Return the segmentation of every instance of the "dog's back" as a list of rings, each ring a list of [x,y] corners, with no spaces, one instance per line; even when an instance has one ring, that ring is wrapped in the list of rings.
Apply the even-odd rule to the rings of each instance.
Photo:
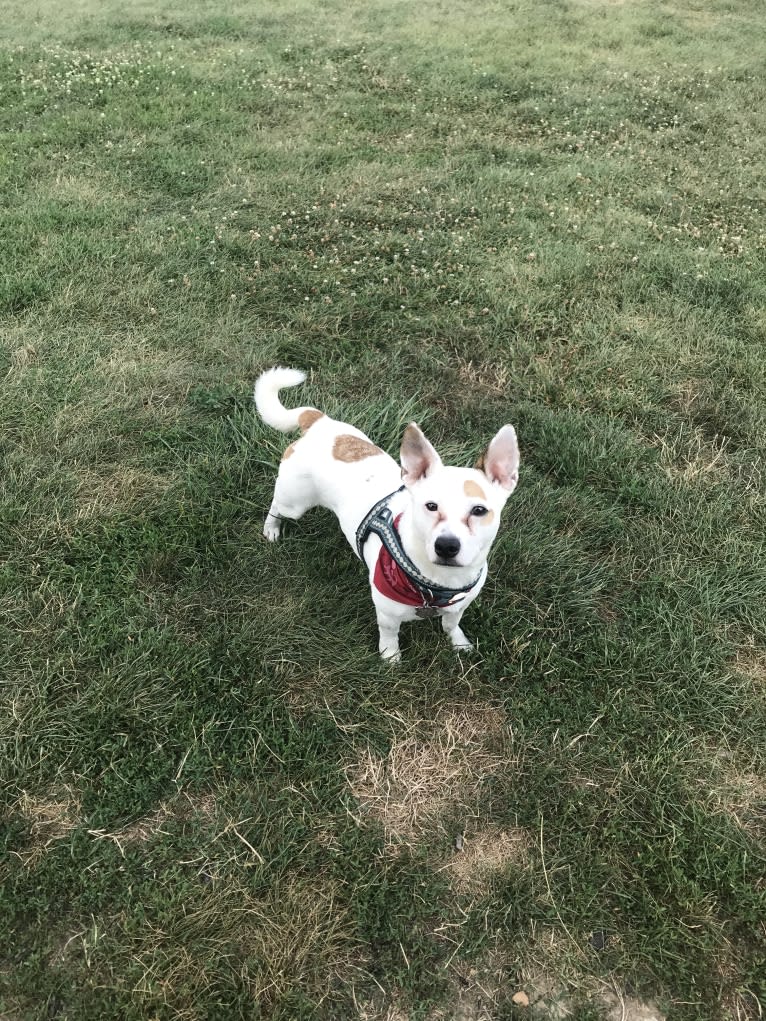
[[[323,506],[335,513],[348,540],[355,547],[355,529],[371,505],[400,485],[400,469],[396,462],[356,427],[334,419],[309,405],[288,410],[278,397],[280,389],[300,385],[306,378],[300,370],[279,367],[266,371],[256,382],[254,399],[258,412],[267,424],[283,432],[300,431],[302,435],[288,446],[284,452],[277,480],[276,495],[281,517],[297,518],[312,506]]]

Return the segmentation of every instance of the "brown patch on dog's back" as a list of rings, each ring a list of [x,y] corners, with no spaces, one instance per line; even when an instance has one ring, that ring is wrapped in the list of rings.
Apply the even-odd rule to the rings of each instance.
[[[346,463],[352,463],[383,453],[382,450],[364,438],[348,434],[342,434],[335,438],[332,451],[333,458]]]
[[[470,479],[464,482],[463,490],[466,496],[480,499],[486,501],[487,497],[483,489],[474,480]]]
[[[289,459],[295,451],[295,443],[291,443],[285,450],[282,457],[283,461]]]
[[[324,417],[324,413],[316,409],[311,408],[307,408],[299,414],[298,421],[299,427],[302,433],[304,433],[320,418]]]

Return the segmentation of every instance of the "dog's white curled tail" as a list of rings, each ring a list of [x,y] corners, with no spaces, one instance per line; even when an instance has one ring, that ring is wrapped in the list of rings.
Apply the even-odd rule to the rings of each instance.
[[[306,406],[290,409],[286,408],[279,399],[279,391],[284,388],[298,386],[306,380],[306,374],[300,370],[291,368],[275,367],[263,373],[256,382],[254,392],[254,401],[258,412],[266,424],[282,432],[288,432],[301,429],[301,416],[307,412],[315,412],[313,408]]]

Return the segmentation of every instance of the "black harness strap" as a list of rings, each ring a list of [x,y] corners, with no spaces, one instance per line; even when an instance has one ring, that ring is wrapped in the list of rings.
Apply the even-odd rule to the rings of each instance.
[[[392,497],[405,489],[404,485],[377,502],[363,519],[356,532],[356,544],[359,557],[363,560],[363,547],[370,534],[376,534],[391,557],[405,575],[422,594],[426,605],[444,608],[458,601],[478,583],[479,577],[463,588],[449,588],[437,585],[424,576],[403,549],[389,504]]]

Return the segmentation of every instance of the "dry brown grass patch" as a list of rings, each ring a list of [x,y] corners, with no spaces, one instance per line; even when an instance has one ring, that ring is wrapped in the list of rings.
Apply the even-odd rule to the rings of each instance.
[[[386,1002],[379,1004],[372,1001],[364,1001],[358,1004],[359,1021],[409,1021],[410,1013],[406,1006],[401,1005],[397,1002]]]
[[[251,904],[241,912],[246,929],[245,938],[252,955],[260,966],[255,993],[258,998],[282,995],[297,987],[308,988],[319,1002],[325,999],[336,985],[358,970],[362,950],[357,941],[355,923],[336,886],[327,881],[307,887],[302,881],[292,880],[274,887],[265,901]]]
[[[764,686],[763,691],[766,695],[766,650],[753,644],[745,648],[741,649],[737,655],[734,665],[734,669],[736,673],[754,682],[759,686]]]
[[[197,818],[207,823],[215,817],[217,804],[215,796],[209,793],[193,796],[186,792],[173,798],[163,801],[151,812],[121,828],[111,831],[101,829],[88,831],[91,836],[100,840],[112,840],[122,851],[125,846],[137,843],[144,843],[165,832],[163,828],[166,824]]]
[[[489,827],[483,830],[464,835],[461,847],[444,868],[453,887],[460,892],[482,894],[488,889],[494,876],[501,872],[511,863],[519,864],[526,860],[532,844],[528,833],[521,828],[507,829]]]
[[[63,785],[54,789],[46,796],[31,795],[25,791],[17,801],[15,809],[29,825],[31,845],[23,850],[13,852],[25,865],[30,866],[39,860],[52,845],[66,838],[79,824],[81,809],[80,799],[69,786]]]
[[[9,376],[18,370],[22,370],[37,360],[37,349],[32,343],[26,343],[12,350],[11,355],[11,367],[8,373]]]
[[[579,1006],[584,1003],[595,1005],[608,1021],[665,1021],[665,1016],[656,1005],[629,995],[619,988],[616,984],[583,972],[584,959],[582,950],[573,944],[571,937],[549,927],[536,931],[533,924],[526,961],[522,962],[519,976],[519,987],[529,1000],[529,1016],[540,1021],[561,1021],[577,1018]]]
[[[470,817],[475,814],[483,781],[494,772],[508,768],[508,757],[497,750],[505,728],[505,715],[501,710],[489,706],[482,708],[447,707],[429,722],[393,717],[394,731],[388,756],[380,756],[368,750],[359,761],[348,767],[346,773],[350,788],[359,805],[362,819],[374,819],[381,822],[388,845],[415,842],[438,827],[440,817],[449,809],[458,807]]]
[[[501,955],[493,952],[486,955],[482,961],[476,963],[456,962],[452,965],[451,992],[446,1006],[435,1010],[428,1016],[428,1021],[495,1021],[499,1004],[508,1000],[516,989],[509,979],[508,965]]]
[[[165,494],[174,481],[166,476],[123,466],[119,466],[108,472],[97,472],[86,469],[78,472],[79,485],[77,490],[75,520],[85,520],[120,510],[135,509],[142,505],[155,503]]]
[[[704,768],[700,769],[702,797],[709,809],[715,812],[721,812],[732,818],[741,829],[756,839],[766,839],[766,775],[754,759],[743,760],[741,756],[726,747],[715,750],[711,763],[709,759]]]
[[[466,360],[457,356],[458,373],[462,382],[473,388],[480,389],[488,394],[505,395],[509,392],[510,384],[510,372],[508,368],[499,363],[492,363],[484,365],[477,365],[471,360]]]
[[[735,748],[725,744],[715,745],[710,742],[702,742],[694,749],[698,795],[709,811],[726,814],[746,833],[757,840],[766,840],[766,772],[760,752],[744,743]],[[732,683],[739,685],[744,699],[761,700],[766,692],[766,653],[761,646],[752,641],[739,651],[730,668]]]
[[[716,436],[712,440],[705,438],[700,429],[695,429],[691,434],[685,435],[681,431],[675,436],[667,435],[654,437],[654,445],[658,447],[660,452],[659,462],[662,470],[669,480],[688,484],[702,479],[727,480],[730,476],[729,466],[726,454],[727,436]]]
[[[222,960],[236,970],[253,1003],[265,1008],[299,988],[317,1004],[351,985],[362,959],[353,920],[336,884],[321,876],[309,885],[302,879],[287,876],[275,884],[264,897],[256,897],[237,879],[222,880],[204,888],[194,903],[180,908],[159,922],[146,921],[143,930],[130,936],[130,952],[140,976],[134,989],[135,995],[162,999],[179,1015],[219,978]]]
[[[347,768],[349,786],[359,806],[361,821],[372,819],[382,824],[387,850],[429,841],[440,848],[433,853],[435,867],[442,871],[456,893],[478,896],[486,892],[495,876],[512,863],[523,863],[532,843],[525,830],[483,825],[482,786],[488,777],[506,771],[514,762],[504,747],[507,737],[506,713],[492,706],[466,708],[448,705],[429,721],[393,718],[395,729],[388,756],[380,756],[368,750],[360,760]],[[454,849],[445,863],[444,858],[444,816],[462,818],[462,832],[449,834]]]

